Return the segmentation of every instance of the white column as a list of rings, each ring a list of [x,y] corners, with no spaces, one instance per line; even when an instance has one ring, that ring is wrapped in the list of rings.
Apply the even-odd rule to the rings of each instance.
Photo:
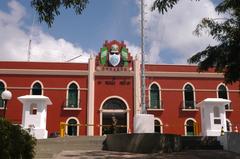
[[[137,54],[134,61],[134,117],[137,113],[138,115],[141,111],[140,105],[141,97],[141,84],[140,86],[141,82],[140,84],[141,80],[140,75],[140,66],[139,55]]]
[[[88,71],[88,97],[87,114],[87,124],[92,125],[94,124],[94,86],[95,88],[94,84],[95,82],[94,78],[95,64],[95,58],[92,54],[90,58],[89,57],[89,61],[88,66],[89,64]],[[87,135],[90,136],[94,136],[94,126],[87,126]]]

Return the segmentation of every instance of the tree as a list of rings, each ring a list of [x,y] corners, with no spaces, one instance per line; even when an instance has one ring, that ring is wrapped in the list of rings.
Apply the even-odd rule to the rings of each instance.
[[[206,18],[202,19],[201,23],[197,25],[196,29],[194,32],[197,36],[201,35],[202,31],[206,29],[213,39],[217,40],[219,43],[214,46],[207,46],[205,50],[198,52],[190,58],[188,60],[189,63],[194,63],[198,64],[198,71],[206,71],[211,68],[214,68],[216,72],[220,72],[224,73],[224,79],[226,83],[232,83],[240,80],[240,0],[223,0],[216,6],[215,10],[220,14],[226,14],[228,18],[220,19],[214,19]],[[153,5],[152,10],[158,9],[158,11],[162,14],[175,6],[179,0],[155,0]]]
[[[60,8],[63,7],[66,9],[71,8],[73,8],[76,14],[82,14],[82,12],[86,7],[89,1],[87,0],[32,0],[31,2],[31,6],[35,9],[38,14],[39,18],[39,21],[42,22],[42,21],[46,22],[49,27],[51,27],[53,23],[55,16],[61,15],[60,14]]]
[[[36,139],[30,135],[27,131],[23,129],[18,125],[14,125],[12,124],[8,121],[2,118],[0,118],[0,158],[7,159],[11,158],[14,159],[30,159],[34,158],[35,154]]]

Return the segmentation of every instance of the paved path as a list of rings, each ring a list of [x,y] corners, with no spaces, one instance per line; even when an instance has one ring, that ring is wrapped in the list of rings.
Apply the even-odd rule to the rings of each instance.
[[[57,159],[134,159],[138,158],[143,159],[240,159],[240,154],[219,150],[192,150],[179,152],[169,153],[164,153],[144,154],[138,154],[122,152],[104,151],[86,151],[80,150],[82,151],[63,151],[52,158]]]

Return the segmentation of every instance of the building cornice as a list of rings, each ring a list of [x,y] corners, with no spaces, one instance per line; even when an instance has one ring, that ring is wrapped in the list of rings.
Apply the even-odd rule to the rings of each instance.
[[[152,71],[148,71],[145,73],[147,77],[173,77],[190,78],[222,78],[220,79],[224,78],[224,75],[221,73],[206,73],[200,72],[202,73],[196,72],[160,72]]]
[[[0,74],[13,75],[63,75],[80,76],[86,76],[88,75],[88,71],[86,70],[53,70],[37,69],[0,69]]]

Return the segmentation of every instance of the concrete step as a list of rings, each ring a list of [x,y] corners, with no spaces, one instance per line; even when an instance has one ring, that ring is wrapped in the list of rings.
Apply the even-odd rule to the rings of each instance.
[[[100,136],[96,136],[92,137],[86,136],[79,136],[75,137],[71,137],[57,138],[52,138],[40,140],[37,141],[36,152],[36,157],[34,158],[51,158],[58,153],[59,153],[64,150],[101,150],[102,148],[102,144],[105,138],[106,137]]]

